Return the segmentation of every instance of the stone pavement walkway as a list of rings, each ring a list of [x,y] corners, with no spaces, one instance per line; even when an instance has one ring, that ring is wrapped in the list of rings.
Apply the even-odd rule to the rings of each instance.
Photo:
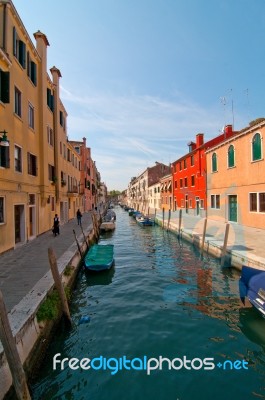
[[[244,226],[236,223],[230,222],[227,250],[236,256],[243,264],[247,262],[251,266],[252,261],[254,266],[265,270],[265,229],[255,228]],[[207,224],[205,242],[210,244],[219,248],[223,246],[226,224],[225,222],[207,218]],[[202,237],[204,222],[204,218],[187,215],[183,210],[181,229],[185,232],[191,235]],[[179,223],[179,212],[176,211],[171,214],[170,222],[178,229]],[[168,214],[166,211],[165,216],[165,227],[167,227],[168,219]],[[158,211],[157,214],[158,218],[162,221],[162,212]]]
[[[51,247],[54,249],[57,259],[62,256],[65,251],[76,241],[72,230],[74,229],[78,238],[82,233],[80,226],[78,226],[76,217],[60,227],[60,235],[54,237],[51,231],[44,233],[31,241],[12,250],[0,255],[0,289],[2,292],[8,312],[23,299],[22,298],[28,294],[34,286],[50,269],[48,257],[48,248]],[[84,231],[92,229],[92,223],[91,212],[83,213],[82,224]]]

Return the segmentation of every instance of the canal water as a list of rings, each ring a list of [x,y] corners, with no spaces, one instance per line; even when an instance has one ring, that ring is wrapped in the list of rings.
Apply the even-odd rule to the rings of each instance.
[[[115,232],[100,239],[102,244],[113,243],[115,250],[115,268],[108,273],[96,276],[80,273],[71,304],[71,312],[75,324],[72,331],[57,333],[50,347],[37,379],[32,386],[34,399],[142,400],[238,400],[265,399],[265,321],[253,309],[243,308],[238,297],[238,272],[230,269],[221,269],[218,261],[208,256],[201,259],[198,250],[188,243],[179,241],[177,236],[158,227],[140,227],[122,208],[116,208],[117,220]],[[62,370],[58,361],[55,371],[53,365],[56,353],[56,360],[75,358],[70,367],[78,368],[81,364],[84,368],[72,369],[66,364]]]

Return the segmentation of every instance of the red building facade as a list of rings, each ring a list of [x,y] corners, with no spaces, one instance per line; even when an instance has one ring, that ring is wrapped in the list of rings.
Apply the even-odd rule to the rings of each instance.
[[[173,210],[184,209],[187,214],[194,215],[206,216],[207,199],[206,190],[206,178],[207,170],[205,150],[217,145],[237,132],[232,131],[232,125],[227,125],[222,134],[209,141],[204,144],[204,134],[200,133],[196,135],[196,142],[188,142],[189,152],[179,159],[172,163],[173,187]]]

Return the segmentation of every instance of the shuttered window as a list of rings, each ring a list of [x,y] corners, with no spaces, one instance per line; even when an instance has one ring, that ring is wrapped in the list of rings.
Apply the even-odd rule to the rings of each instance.
[[[234,146],[232,145],[230,145],[228,149],[228,167],[230,168],[235,166],[235,155]]]
[[[217,157],[216,153],[213,153],[212,158],[212,172],[217,172]]]
[[[15,27],[13,27],[13,54],[19,62],[21,66],[25,69],[26,67],[26,44],[21,40],[20,39],[16,31]]]
[[[11,73],[0,70],[0,101],[4,103],[9,103],[10,101],[10,74]]]
[[[253,138],[252,143],[252,161],[256,161],[261,159],[262,157],[261,141],[261,137],[259,133],[256,133]]]

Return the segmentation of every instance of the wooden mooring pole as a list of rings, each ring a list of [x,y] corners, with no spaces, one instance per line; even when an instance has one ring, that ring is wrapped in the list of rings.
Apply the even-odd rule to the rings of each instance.
[[[81,259],[83,258],[83,255],[78,241],[75,230],[73,228],[73,231],[75,238],[78,249]]]
[[[52,248],[48,248],[48,254],[50,266],[53,277],[55,284],[57,290],[62,304],[62,308],[64,315],[69,323],[72,324],[70,313],[66,296],[64,289],[58,269],[56,257],[54,252]]]
[[[203,229],[203,233],[201,247],[201,255],[203,255],[204,250],[205,238],[206,234],[207,222],[207,218],[205,218],[204,221]]]
[[[169,230],[170,221],[171,217],[171,209],[169,209],[168,213],[168,217],[167,230]]]
[[[163,206],[162,213],[162,228],[164,229],[165,214],[165,210]]]
[[[226,225],[224,240],[224,243],[222,248],[221,257],[221,267],[223,267],[225,262],[226,252],[228,239],[229,233],[230,224],[228,222]]]
[[[19,355],[16,345],[15,339],[13,336],[8,317],[2,293],[0,290],[0,337],[12,376],[14,386],[18,400],[30,400],[31,398],[27,384],[26,376]]]
[[[178,234],[179,239],[180,237],[181,226],[182,220],[182,209],[180,209],[179,212],[179,221]]]
[[[81,229],[84,239],[85,243],[86,243],[87,249],[88,251],[89,245],[87,241],[87,238],[86,237],[83,229],[82,224],[80,225]]]

